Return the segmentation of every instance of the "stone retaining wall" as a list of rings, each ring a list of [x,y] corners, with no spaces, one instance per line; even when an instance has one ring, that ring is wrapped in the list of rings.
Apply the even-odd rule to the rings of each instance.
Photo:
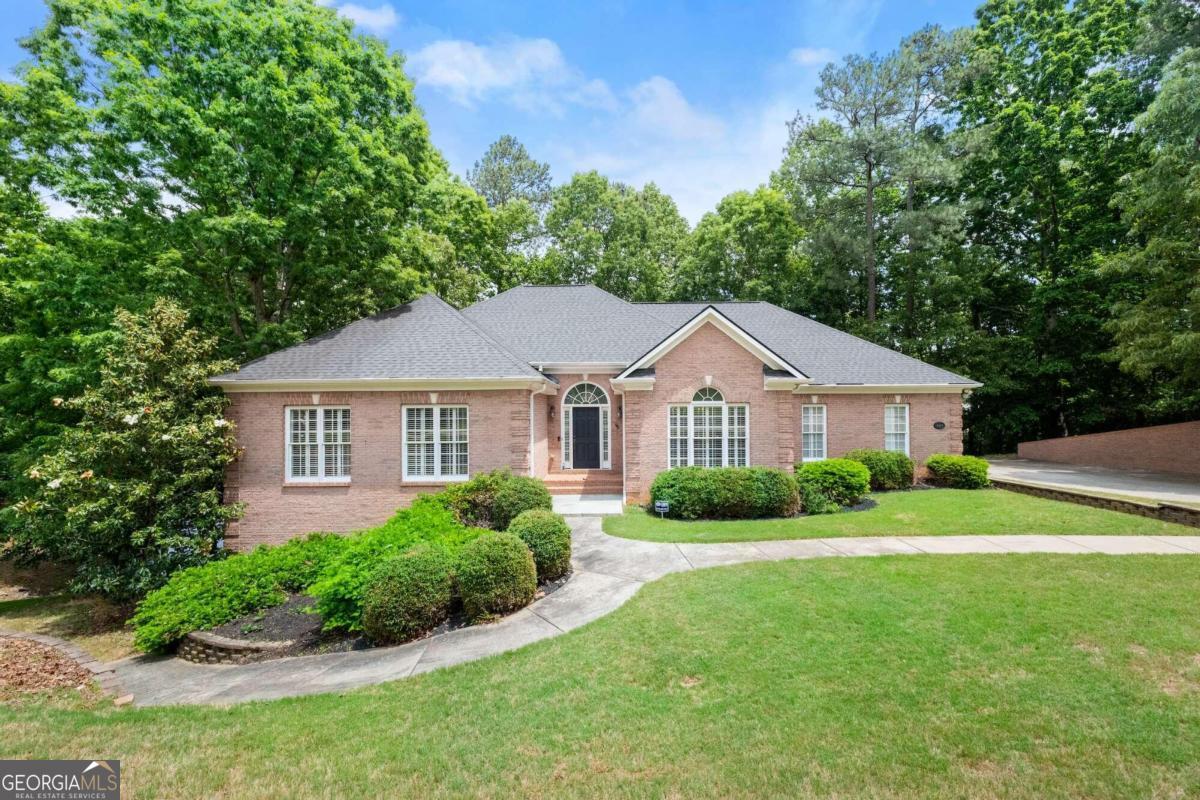
[[[260,660],[293,646],[293,641],[252,641],[238,640],[220,636],[206,631],[194,631],[186,636],[179,644],[177,654],[182,659],[196,663],[207,664],[239,664]]]
[[[1200,510],[1176,505],[1148,502],[1142,503],[1081,493],[1061,488],[1054,488],[1013,481],[992,479],[992,484],[998,488],[1040,497],[1126,513],[1194,527],[1200,527]]]

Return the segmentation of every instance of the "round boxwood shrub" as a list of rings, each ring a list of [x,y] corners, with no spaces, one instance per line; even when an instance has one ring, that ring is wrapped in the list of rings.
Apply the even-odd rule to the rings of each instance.
[[[844,458],[833,458],[821,461],[802,464],[797,466],[796,479],[799,485],[818,492],[830,502],[841,506],[854,505],[870,490],[870,474],[867,468],[861,463]]]
[[[533,555],[538,579],[542,581],[553,580],[562,576],[570,569],[571,541],[571,531],[564,518],[552,511],[541,509],[533,509],[520,513],[509,525],[508,532],[517,536],[527,545]]]
[[[496,530],[507,530],[514,519],[523,512],[535,509],[551,510],[552,506],[552,498],[544,483],[538,479],[526,476],[507,475],[499,484],[495,493],[492,514],[492,527]]]
[[[536,591],[536,568],[530,548],[517,536],[507,532],[484,534],[466,545],[461,552],[457,567],[457,580],[465,611],[472,619],[516,610],[530,603]]]
[[[984,459],[972,456],[937,454],[930,457],[926,463],[932,482],[939,485],[962,489],[975,489],[984,488],[989,485],[988,472],[988,464]]]
[[[729,519],[790,516],[796,513],[799,503],[796,486],[789,475],[782,470],[764,467],[740,467],[720,468],[678,467],[658,473],[651,487],[651,502],[666,501],[670,507],[668,517],[684,519]]]
[[[857,449],[846,453],[845,458],[858,462],[866,466],[870,474],[870,485],[872,490],[894,490],[912,487],[915,466],[913,460],[903,453],[891,451],[870,449]]]
[[[368,579],[363,602],[363,629],[371,640],[379,644],[394,644],[407,641],[435,627],[448,617],[452,597],[453,583],[451,558],[443,548],[431,545],[418,545],[398,555],[386,559],[375,568]]]

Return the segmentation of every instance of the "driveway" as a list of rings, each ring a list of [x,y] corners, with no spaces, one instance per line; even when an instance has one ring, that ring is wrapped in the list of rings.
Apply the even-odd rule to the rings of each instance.
[[[136,657],[112,664],[123,690],[133,694],[137,705],[182,704],[225,704],[343,690],[394,680],[512,650],[571,630],[618,609],[646,583],[675,572],[746,562],[814,558],[936,554],[1007,553],[1200,554],[1200,536],[1051,536],[1047,535],[841,538],[709,544],[652,543],[611,537],[602,531],[600,515],[568,517],[572,529],[573,575],[560,589],[496,623],[468,627],[394,647],[278,659],[243,665],[201,665],[169,657]]]
[[[1091,494],[1138,499],[1154,502],[1178,504],[1200,508],[1200,478],[1137,470],[1119,470],[1107,468],[1014,458],[988,458],[991,477],[1001,480],[1010,480],[1037,485],[1076,490]]]

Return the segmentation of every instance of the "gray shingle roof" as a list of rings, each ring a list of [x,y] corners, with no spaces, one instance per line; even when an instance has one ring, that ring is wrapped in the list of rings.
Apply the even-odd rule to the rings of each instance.
[[[216,381],[350,380],[504,378],[542,379],[542,375],[510,352],[456,310],[434,295],[424,295],[411,302],[352,323],[346,326],[247,363],[239,371],[216,377]]]
[[[632,364],[710,304],[704,303],[630,303],[590,286],[525,286],[514,288],[459,312],[432,294],[253,361],[236,372],[216,377],[217,382],[380,380],[544,379],[532,365],[575,363]],[[970,380],[764,302],[722,302],[713,304],[725,317],[818,384],[973,384]]]
[[[644,306],[627,302],[594,286],[519,286],[464,309],[463,314],[488,331],[512,351],[530,363],[630,363],[671,333],[677,327],[648,312]]]

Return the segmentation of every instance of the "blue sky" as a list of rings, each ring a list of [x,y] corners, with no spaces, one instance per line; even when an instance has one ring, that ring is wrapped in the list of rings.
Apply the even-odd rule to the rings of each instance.
[[[537,159],[549,162],[557,182],[590,168],[639,186],[651,180],[671,194],[692,223],[728,192],[758,186],[778,163],[786,136],[785,123],[798,111],[813,112],[813,89],[822,64],[851,52],[890,51],[904,35],[930,22],[952,27],[971,24],[977,0],[805,0],[789,3],[577,2],[515,3],[478,0],[434,3],[399,0],[325,0],[365,32],[380,37],[405,54],[436,143],[460,175],[503,133],[515,134]],[[0,68],[8,70],[23,57],[15,41],[41,23],[46,9],[40,0],[8,0],[0,29]]]

